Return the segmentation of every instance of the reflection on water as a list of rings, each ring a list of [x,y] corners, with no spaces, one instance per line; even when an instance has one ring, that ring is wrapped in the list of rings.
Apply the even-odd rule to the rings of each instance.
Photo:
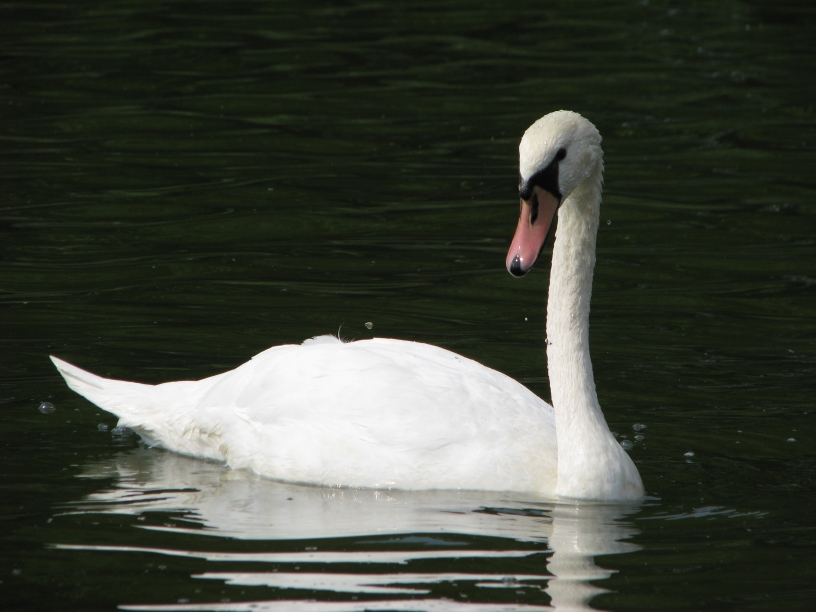
[[[605,590],[589,582],[608,578],[613,573],[595,564],[595,556],[636,551],[638,547],[626,540],[638,532],[621,519],[637,511],[637,506],[585,504],[573,505],[518,497],[518,494],[460,491],[379,491],[301,486],[270,481],[247,473],[153,449],[140,448],[85,467],[84,478],[115,478],[113,484],[69,506],[72,514],[120,514],[136,516],[140,528],[184,537],[185,548],[56,544],[59,549],[191,558],[217,563],[222,570],[192,574],[194,579],[222,581],[226,585],[272,588],[264,600],[139,605],[125,601],[121,607],[130,610],[254,610],[266,608],[352,610],[373,606],[379,609],[548,609],[546,597],[538,597],[539,604],[515,605],[514,595],[534,589],[545,592],[551,607],[560,610],[590,610],[589,600]],[[529,572],[502,573],[502,561],[515,560]],[[453,587],[463,601],[457,603],[439,595],[440,586]],[[246,552],[240,542],[264,541],[264,552]],[[478,591],[490,588],[490,605],[478,603]],[[150,525],[149,517],[173,515],[173,521]],[[469,541],[450,541],[449,534],[470,535]],[[498,589],[508,592],[508,604],[499,603]],[[292,551],[293,540],[302,549],[301,539],[312,543],[303,550]],[[490,571],[466,571],[475,564]],[[364,548],[350,539],[365,537]],[[219,537],[218,543],[197,536]],[[236,543],[225,551],[224,542]]]

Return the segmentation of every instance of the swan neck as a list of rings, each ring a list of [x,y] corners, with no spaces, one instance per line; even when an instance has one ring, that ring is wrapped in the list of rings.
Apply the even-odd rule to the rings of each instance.
[[[547,314],[548,367],[554,408],[562,416],[596,417],[605,425],[596,394],[589,348],[589,318],[601,192],[600,178],[586,180],[565,201],[560,209],[552,263]],[[573,419],[556,419],[564,425],[571,423]]]
[[[553,255],[547,314],[547,343],[548,367],[558,446],[558,496],[585,499],[634,499],[642,494],[642,485],[638,472],[628,455],[611,434],[598,402],[589,348],[589,316],[602,185],[601,168],[571,193],[560,208]]]

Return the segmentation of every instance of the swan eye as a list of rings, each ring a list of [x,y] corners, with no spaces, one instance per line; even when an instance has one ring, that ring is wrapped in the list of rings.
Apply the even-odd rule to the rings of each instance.
[[[564,159],[566,156],[566,149],[562,148],[560,148],[556,154],[555,159],[556,161],[560,161]]]

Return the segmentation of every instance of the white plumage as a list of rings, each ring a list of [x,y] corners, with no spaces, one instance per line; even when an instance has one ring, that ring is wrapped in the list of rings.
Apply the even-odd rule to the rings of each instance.
[[[543,495],[596,499],[632,499],[643,495],[641,480],[630,458],[611,435],[597,402],[588,347],[588,318],[602,171],[600,137],[592,124],[573,112],[559,111],[537,121],[526,134],[521,144],[523,179],[554,163],[559,164],[561,201],[548,308],[549,368],[555,410],[523,386],[507,376],[447,350],[427,344],[380,338],[346,343],[331,336],[270,348],[236,369],[202,380],[151,385],[104,379],[53,357],[53,361],[72,389],[120,418],[120,424],[138,432],[148,443],[191,456],[217,460],[276,479],[324,485],[413,489],[471,489],[528,491]],[[519,222],[538,229],[536,217],[524,218]],[[558,163],[557,149],[565,149],[566,157]],[[524,157],[529,149],[535,165]]]
[[[73,390],[121,417],[120,425],[132,428],[152,444],[189,455],[225,461],[233,468],[246,468],[277,479],[318,484],[418,489],[439,488],[540,490],[537,477],[554,464],[556,447],[552,409],[524,386],[502,374],[446,350],[426,344],[388,339],[375,339],[346,343],[328,335],[297,345],[283,345],[266,350],[233,371],[197,382],[173,382],[155,386],[103,379],[58,360],[53,360]]]

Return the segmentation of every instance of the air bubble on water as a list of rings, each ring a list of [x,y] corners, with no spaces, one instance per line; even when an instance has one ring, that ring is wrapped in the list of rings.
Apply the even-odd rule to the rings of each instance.
[[[645,436],[641,434],[639,434],[634,436],[634,439],[639,442],[643,441],[645,438]]]
[[[611,220],[607,220],[607,225],[610,226],[611,224]]]
[[[692,457],[694,456],[694,452],[693,451],[689,451],[683,454],[685,455],[683,456],[688,457]]]
[[[189,599],[185,598],[180,598],[176,601],[181,604],[189,603]]]
[[[623,440],[620,444],[623,449],[628,451],[633,449],[634,445],[631,441],[627,440]]]
[[[125,427],[117,426],[112,429],[111,432],[113,435],[125,437],[132,435],[134,433],[132,429]]]
[[[518,579],[514,576],[504,576],[501,580],[502,583],[506,586],[514,586],[519,584],[519,583]]]
[[[794,442],[796,441],[795,438],[791,438],[787,439],[787,442]]]
[[[373,327],[373,322],[367,322],[364,324],[367,329],[371,330]]]
[[[633,430],[638,432],[643,430],[647,428],[646,424],[637,423],[633,425]]]
[[[56,408],[53,403],[47,402],[43,402],[39,405],[38,410],[43,414],[50,414],[55,412]]]
[[[109,425],[100,423],[97,427],[98,431],[106,431],[108,430],[108,426]]]

